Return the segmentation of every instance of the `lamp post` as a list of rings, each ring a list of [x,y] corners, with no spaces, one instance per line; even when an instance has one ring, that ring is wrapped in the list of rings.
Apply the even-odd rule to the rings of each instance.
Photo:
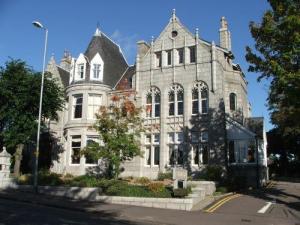
[[[43,62],[43,66],[41,82],[40,96],[39,107],[38,127],[37,134],[37,140],[35,156],[34,178],[34,187],[36,194],[38,191],[38,168],[39,150],[40,133],[41,121],[42,103],[43,96],[44,80],[45,68],[45,64],[47,48],[48,30],[48,29],[43,26],[39,21],[33,21],[32,24],[37,28],[45,30],[45,40],[44,49]]]

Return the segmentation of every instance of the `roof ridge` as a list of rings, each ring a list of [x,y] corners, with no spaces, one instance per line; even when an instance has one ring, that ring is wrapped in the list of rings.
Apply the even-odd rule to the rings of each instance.
[[[67,70],[60,66],[61,65],[56,64],[57,67],[69,73],[71,72]]]
[[[129,65],[127,60],[119,44],[117,43],[113,40],[112,39],[112,38],[108,36],[108,35],[103,32],[101,32],[105,37],[115,45],[117,46],[120,52],[125,60],[126,64]]]

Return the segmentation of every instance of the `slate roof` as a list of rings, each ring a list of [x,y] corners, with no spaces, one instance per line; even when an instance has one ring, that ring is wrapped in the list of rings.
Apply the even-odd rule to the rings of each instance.
[[[132,87],[132,78],[136,71],[136,66],[134,65],[132,65],[128,67],[118,82],[115,87],[116,90],[124,90],[131,89]]]
[[[67,71],[58,66],[57,65],[57,69],[59,73],[59,77],[60,76],[64,89],[65,88],[69,85],[69,81],[70,73]]]
[[[103,33],[99,35],[94,35],[87,48],[84,54],[87,58],[91,61],[96,54],[99,53],[104,63],[103,79],[102,83],[114,87],[128,66],[126,61],[118,45],[116,44]],[[91,65],[87,64],[86,72],[87,76],[86,77],[86,81],[89,81],[89,76],[90,66]]]

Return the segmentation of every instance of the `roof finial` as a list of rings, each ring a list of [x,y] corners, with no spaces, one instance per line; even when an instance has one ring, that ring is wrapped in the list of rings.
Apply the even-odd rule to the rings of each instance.
[[[98,20],[97,25],[97,26],[94,36],[101,36],[101,32],[99,26],[100,28],[99,22]]]
[[[228,25],[226,20],[224,16],[221,18],[221,28],[228,28]]]
[[[172,19],[175,20],[176,18],[176,11],[175,7],[172,11]]]
[[[195,35],[197,39],[199,36],[199,29],[197,27],[195,30]]]

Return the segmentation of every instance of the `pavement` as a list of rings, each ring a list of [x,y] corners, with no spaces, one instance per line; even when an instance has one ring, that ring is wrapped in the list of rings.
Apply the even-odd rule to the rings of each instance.
[[[188,225],[192,224],[219,225],[252,224],[271,225],[300,225],[300,183],[286,182],[274,182],[274,185],[262,190],[247,192],[229,196],[219,200],[204,210],[194,211],[186,211],[150,208],[93,202],[79,201],[63,198],[16,191],[0,191],[0,225],[19,224],[28,224],[32,225],[39,224],[65,224],[124,224],[132,225],[139,224],[161,224]]]

